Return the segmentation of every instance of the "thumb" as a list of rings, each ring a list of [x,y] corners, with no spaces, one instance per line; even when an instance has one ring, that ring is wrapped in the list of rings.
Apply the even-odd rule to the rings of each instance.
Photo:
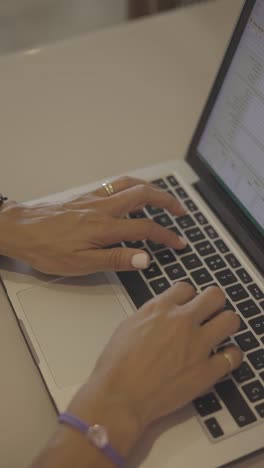
[[[102,271],[120,271],[141,270],[145,269],[149,266],[150,262],[150,256],[144,250],[140,250],[128,248],[117,247],[103,250],[98,250],[93,253],[96,255],[97,270],[99,269]],[[99,268],[98,261],[100,265]]]

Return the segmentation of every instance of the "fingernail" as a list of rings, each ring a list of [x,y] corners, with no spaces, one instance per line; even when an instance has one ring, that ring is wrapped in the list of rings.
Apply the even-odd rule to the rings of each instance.
[[[133,267],[137,269],[145,269],[149,266],[150,260],[147,254],[143,253],[138,253],[140,254],[136,254],[132,257],[132,261],[131,262]]]
[[[186,214],[188,213],[188,211],[185,206],[181,204],[181,208],[183,213]]]
[[[187,242],[184,238],[180,236],[179,238],[181,243],[182,248],[183,247],[187,247],[188,243]]]

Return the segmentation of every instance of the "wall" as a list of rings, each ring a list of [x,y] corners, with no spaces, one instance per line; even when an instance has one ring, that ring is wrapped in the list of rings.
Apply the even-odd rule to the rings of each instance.
[[[127,19],[127,0],[0,0],[0,53],[6,53],[15,51],[21,49],[31,48],[49,41],[58,40],[88,31],[121,22]]]

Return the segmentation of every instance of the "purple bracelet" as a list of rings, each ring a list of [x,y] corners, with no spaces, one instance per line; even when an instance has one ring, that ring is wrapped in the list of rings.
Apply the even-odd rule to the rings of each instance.
[[[119,467],[123,467],[125,461],[115,450],[110,444],[109,441],[107,431],[103,426],[96,425],[92,426],[72,415],[68,413],[62,413],[59,417],[59,423],[63,423],[72,427],[83,434],[90,442],[110,459],[115,465]]]

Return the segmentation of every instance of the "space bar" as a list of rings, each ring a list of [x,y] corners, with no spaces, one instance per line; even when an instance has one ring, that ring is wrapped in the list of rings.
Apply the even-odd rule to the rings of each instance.
[[[118,277],[125,288],[136,307],[138,309],[143,305],[154,296],[152,294],[143,280],[139,273],[135,271],[130,272],[121,272],[117,273]]]
[[[217,384],[215,387],[218,394],[230,412],[239,427],[243,427],[256,421],[256,417],[253,413],[235,385],[231,380],[227,380]]]

